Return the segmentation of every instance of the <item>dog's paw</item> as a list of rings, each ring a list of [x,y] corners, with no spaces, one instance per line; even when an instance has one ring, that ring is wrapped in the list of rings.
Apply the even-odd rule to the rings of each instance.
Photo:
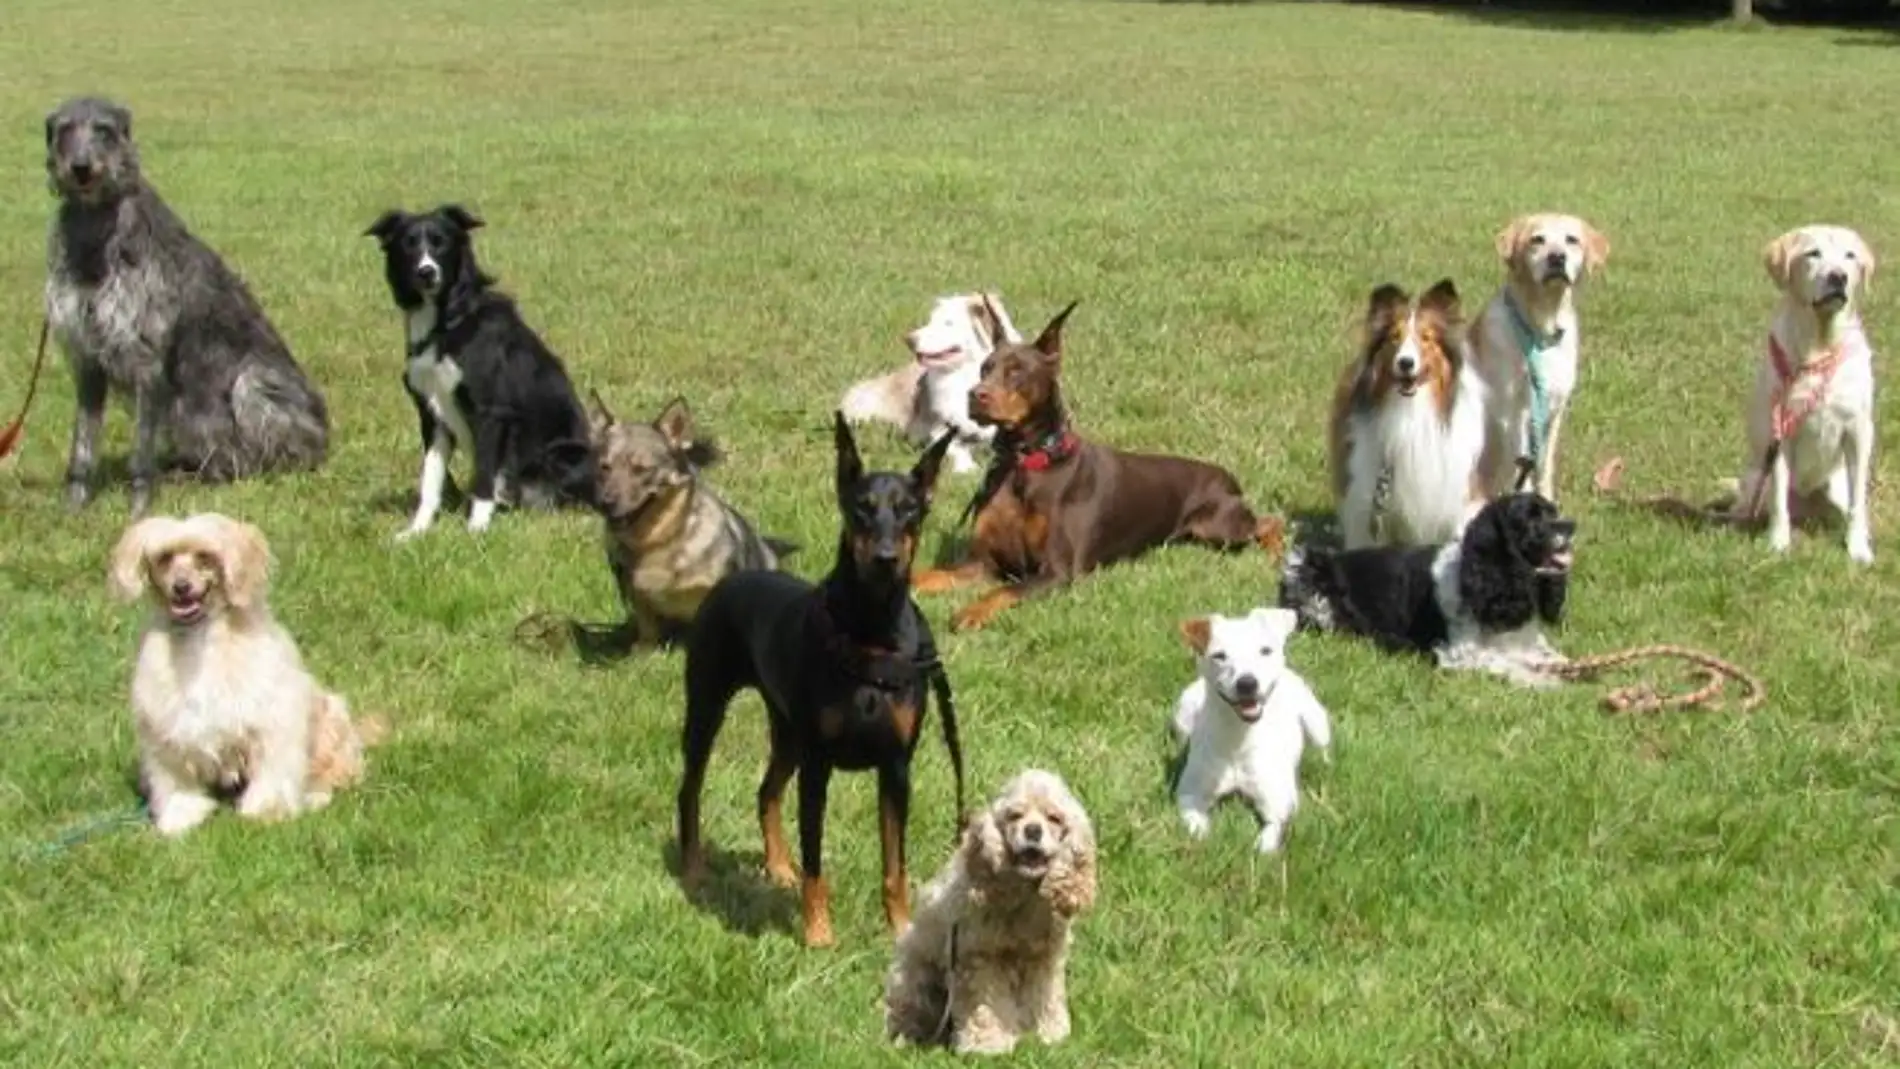
[[[210,817],[216,808],[217,802],[209,796],[188,794],[172,794],[154,816],[154,828],[159,834],[168,838],[177,838],[197,827]]]
[[[66,498],[66,506],[69,511],[76,512],[84,509],[91,502],[92,492],[90,486],[83,481],[69,481],[67,485]]]
[[[1284,824],[1277,822],[1268,822],[1263,828],[1256,841],[1256,849],[1259,854],[1268,855],[1276,853],[1280,848],[1284,831]]]
[[[1874,553],[1870,538],[1865,532],[1856,532],[1849,535],[1847,542],[1847,552],[1850,559],[1857,564],[1869,565],[1874,562]]]
[[[1211,820],[1207,814],[1199,811],[1184,811],[1182,815],[1182,822],[1189,837],[1195,840],[1204,840],[1209,834],[1211,826]]]
[[[399,544],[410,541],[429,530],[427,524],[413,523],[393,536],[393,541]]]
[[[1790,549],[1792,541],[1792,533],[1791,526],[1786,524],[1779,524],[1770,527],[1767,538],[1770,551],[1776,553],[1786,553]]]
[[[805,947],[813,949],[823,949],[835,946],[836,940],[829,918],[817,918],[807,922],[804,929],[803,938]]]
[[[799,881],[799,875],[794,867],[787,861],[780,860],[776,862],[768,861],[764,867],[764,873],[768,881],[772,886],[780,888],[791,888],[797,885]]]
[[[491,499],[476,499],[471,507],[467,528],[472,533],[479,534],[484,532],[490,527],[497,507],[495,501]]]
[[[296,799],[277,791],[262,791],[252,788],[240,798],[237,808],[240,817],[264,823],[274,823],[288,820],[296,816],[299,809]]]
[[[1040,1041],[1048,1045],[1057,1044],[1067,1039],[1071,1033],[1072,1027],[1070,1017],[1065,1008],[1047,1015],[1037,1024],[1036,1033]]]

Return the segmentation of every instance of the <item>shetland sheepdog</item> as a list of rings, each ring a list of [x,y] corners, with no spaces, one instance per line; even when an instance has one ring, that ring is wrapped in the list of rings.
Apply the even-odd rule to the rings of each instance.
[[[1484,386],[1468,358],[1465,326],[1455,285],[1445,278],[1415,299],[1397,284],[1383,284],[1370,293],[1362,352],[1342,373],[1332,406],[1330,459],[1334,490],[1345,549],[1377,545],[1428,545],[1456,541],[1486,497],[1479,467],[1485,444]]]

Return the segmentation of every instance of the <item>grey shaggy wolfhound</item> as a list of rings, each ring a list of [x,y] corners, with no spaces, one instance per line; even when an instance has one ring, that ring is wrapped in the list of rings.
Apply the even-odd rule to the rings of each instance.
[[[136,436],[130,462],[131,512],[139,516],[150,506],[161,434],[169,441],[168,466],[214,482],[272,472],[314,469],[327,458],[327,408],[241,279],[175,215],[141,175],[129,110],[103,98],[75,98],[61,105],[45,118],[48,182],[61,201],[49,231],[45,313],[68,355],[75,379],[77,406],[67,474],[68,503],[78,509],[90,500],[97,438],[109,392],[131,400]]]

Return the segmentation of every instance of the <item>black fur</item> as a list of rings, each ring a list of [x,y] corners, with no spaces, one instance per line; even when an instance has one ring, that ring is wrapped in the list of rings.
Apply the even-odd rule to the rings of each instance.
[[[911,473],[866,472],[842,415],[834,424],[838,455],[836,490],[843,522],[835,566],[818,586],[782,572],[740,571],[721,580],[702,603],[685,646],[684,772],[677,800],[683,878],[690,885],[704,874],[698,805],[708,760],[732,698],[740,689],[757,689],[768,712],[771,755],[757,799],[772,868],[779,798],[794,771],[799,781],[799,845],[803,869],[806,939],[818,944],[829,940],[829,893],[823,881],[822,844],[828,783],[834,770],[876,770],[884,839],[886,909],[893,926],[908,916],[904,839],[911,795],[910,764],[925,727],[928,687],[942,706],[943,734],[954,765],[959,820],[963,805],[962,758],[950,688],[928,623],[909,595],[909,570],[942,460],[954,435],[947,432],[928,448]]]
[[[1469,523],[1460,542],[1456,604],[1441,604],[1431,571],[1446,547],[1373,547],[1347,551],[1312,545],[1297,546],[1288,555],[1278,603],[1297,612],[1303,627],[1359,634],[1387,650],[1429,654],[1446,642],[1450,634],[1449,613],[1457,613],[1484,632],[1512,631],[1540,619],[1552,625],[1560,622],[1567,590],[1568,569],[1553,566],[1553,555],[1570,550],[1575,522],[1561,517],[1555,504],[1532,493],[1519,493],[1493,500]]]
[[[497,478],[502,477],[501,503],[516,506],[591,505],[594,467],[589,422],[562,362],[524,321],[516,305],[477,264],[471,233],[484,223],[461,205],[447,204],[423,215],[389,210],[364,232],[380,241],[389,289],[409,328],[408,362],[403,383],[417,410],[423,447],[468,448],[474,453],[473,499],[497,500]],[[452,393],[456,412],[474,440],[460,441],[449,413],[440,412],[419,385],[432,358],[453,365],[461,380]]]

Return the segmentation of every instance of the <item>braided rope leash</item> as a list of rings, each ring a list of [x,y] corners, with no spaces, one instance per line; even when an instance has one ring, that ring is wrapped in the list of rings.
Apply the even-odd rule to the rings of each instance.
[[[1647,680],[1614,688],[1601,701],[1607,713],[1650,713],[1710,705],[1723,694],[1725,682],[1734,680],[1745,690],[1739,704],[1740,712],[1751,712],[1766,700],[1766,688],[1757,676],[1735,664],[1700,650],[1672,644],[1653,644],[1587,657],[1552,662],[1544,667],[1550,675],[1568,682],[1593,680],[1604,672],[1643,660],[1670,658],[1690,662],[1702,684],[1691,691],[1665,695]]]

